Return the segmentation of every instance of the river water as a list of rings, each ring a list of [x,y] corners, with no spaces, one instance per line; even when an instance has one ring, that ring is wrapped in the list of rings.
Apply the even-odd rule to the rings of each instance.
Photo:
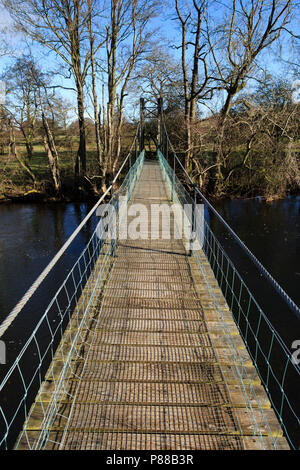
[[[71,203],[67,204],[0,204],[0,323],[4,319],[89,211],[91,207],[85,203]],[[246,200],[226,200],[220,201],[214,205],[220,213],[293,300],[300,306],[300,197],[289,197],[269,204],[259,198]],[[30,310],[20,315],[5,336],[7,351],[7,366],[1,365],[2,370],[0,376],[5,372],[24,343],[43,311],[79,255],[89,238],[93,229],[93,225],[88,225],[77,238],[49,278],[41,287],[35,301]],[[212,217],[211,222],[217,237],[221,241],[251,289],[257,293],[258,301],[264,302],[265,290],[256,271],[249,268],[231,246],[231,241]],[[300,319],[291,313],[276,309],[277,301],[272,305],[272,296],[268,317],[290,348],[292,340],[300,339]]]
[[[0,322],[4,319],[69,237],[86,215],[90,207],[86,204],[18,204],[0,205]],[[84,247],[89,238],[91,227],[87,226],[79,235],[68,250],[63,262],[59,263],[54,281],[48,288],[50,289],[46,295],[48,302],[51,298],[51,292],[55,292],[68,271]]]
[[[215,204],[217,210],[244,242],[253,253],[262,263],[275,279],[294,301],[298,306],[300,303],[300,196],[296,197],[289,196],[284,199],[268,203],[258,198],[253,199],[222,201]]]

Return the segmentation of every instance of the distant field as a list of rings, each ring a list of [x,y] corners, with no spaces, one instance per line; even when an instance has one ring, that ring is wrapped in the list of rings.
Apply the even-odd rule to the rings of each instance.
[[[9,156],[6,148],[6,152],[0,156],[0,199],[4,199],[5,195],[12,193],[25,192],[32,188],[32,180],[17,160]],[[78,137],[71,136],[60,135],[56,137],[56,142],[59,158],[62,179],[71,179],[74,175],[75,161],[78,148]],[[33,155],[30,164],[30,168],[35,175],[39,183],[51,183],[51,175],[47,156],[41,138],[36,138],[33,143]],[[87,138],[87,174],[93,176],[99,174],[99,165],[97,159],[96,146],[93,139]],[[132,141],[133,135],[127,133],[122,140],[122,148],[125,153],[130,146]],[[25,157],[26,153],[26,149],[23,139],[16,142],[19,155]]]

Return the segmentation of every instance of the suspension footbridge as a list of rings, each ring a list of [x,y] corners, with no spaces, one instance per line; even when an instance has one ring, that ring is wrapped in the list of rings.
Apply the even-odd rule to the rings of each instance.
[[[166,134],[164,144],[156,151],[155,159],[147,160],[143,147],[132,165],[130,153],[120,170],[130,161],[129,170],[118,190],[113,183],[106,193],[111,196],[89,242],[61,286],[0,385],[1,397],[8,393],[12,384],[20,383],[15,406],[6,407],[4,399],[0,403],[0,442],[2,448],[27,449],[156,450],[237,449],[284,449],[297,448],[297,431],[299,427],[297,404],[286,385],[289,381],[299,388],[299,368],[293,361],[290,352],[258,304],[212,231],[202,206],[214,210],[195,186],[191,195],[177,177],[175,161],[180,162]],[[13,327],[13,321],[51,270],[55,259],[3,324],[1,332]],[[266,271],[264,275],[289,308],[298,309]],[[129,236],[130,222],[135,222],[138,210],[139,237]],[[95,217],[103,197],[86,218]],[[182,221],[185,217],[189,230],[182,237]],[[114,232],[107,230],[106,223],[115,219]],[[36,359],[28,377],[28,362],[32,361],[33,353]],[[172,152],[173,166],[164,157]],[[128,233],[122,232],[125,219]],[[243,244],[235,234],[238,244]],[[63,250],[73,241],[69,240]]]

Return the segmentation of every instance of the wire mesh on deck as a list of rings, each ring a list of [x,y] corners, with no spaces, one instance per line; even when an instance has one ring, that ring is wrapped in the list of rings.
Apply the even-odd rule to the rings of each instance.
[[[111,448],[116,434],[122,434],[122,447],[129,449],[131,445],[138,446],[132,439],[133,434],[143,443],[145,433],[153,436],[151,448],[161,447],[165,448],[167,436],[172,433],[180,434],[183,443],[185,435],[207,433],[229,433],[234,434],[239,432],[237,421],[212,348],[203,317],[201,303],[196,294],[191,279],[185,251],[182,242],[178,248],[184,256],[180,256],[178,265],[178,251],[173,252],[167,245],[160,250],[152,239],[145,251],[143,241],[136,239],[133,256],[125,241],[118,244],[113,271],[105,287],[97,328],[89,354],[82,365],[81,381],[77,388],[77,394],[59,445],[63,449],[67,448],[79,429],[86,429],[95,439],[94,448]],[[151,177],[159,177],[160,197],[166,198],[158,166],[146,163],[132,202],[142,199]],[[133,273],[140,275],[141,280],[131,281]],[[127,276],[126,287],[119,281],[120,275],[123,280]],[[171,277],[169,279],[169,266],[174,264]],[[85,445],[90,446],[85,439],[81,449]],[[241,448],[242,437],[237,440]],[[183,327],[181,331],[177,329],[179,324]],[[162,442],[157,443],[156,434]],[[185,284],[181,284],[181,279],[186,279]],[[169,289],[170,284],[177,287]]]
[[[182,242],[173,253],[168,246],[158,248],[152,239],[147,257],[141,240],[135,242],[135,253],[128,249],[127,242],[119,242],[115,255],[115,261],[101,297],[101,306],[92,309],[101,311],[95,317],[95,324],[90,345],[86,348],[84,339],[78,343],[78,349],[73,350],[73,367],[66,379],[66,387],[62,387],[51,426],[47,426],[48,434],[42,448],[84,448],[111,449],[118,435],[116,447],[127,448],[141,446],[145,443],[145,436],[152,436],[152,441],[146,445],[152,448],[171,448],[173,442],[181,443],[181,445],[223,447],[219,434],[229,434],[224,439],[228,448],[243,448],[242,439],[237,419],[208,335],[200,300],[196,295]],[[152,168],[146,164],[138,187],[134,194],[134,201],[142,196],[145,174],[160,173],[158,164]],[[29,442],[24,442],[24,434],[21,444],[27,446],[34,442],[35,425],[33,414],[24,433]],[[46,381],[35,404],[45,401],[53,396],[53,391]],[[169,439],[168,435],[177,436],[175,441]],[[87,433],[94,438],[94,443],[87,437]],[[213,437],[200,438],[203,433]],[[49,385],[53,382],[49,370]],[[137,272],[142,279],[138,282],[136,276]],[[194,442],[189,434],[196,435]],[[77,440],[81,434],[82,444]]]
[[[67,436],[64,445],[64,450],[78,450],[82,449],[89,450],[110,450],[114,451],[123,450],[162,450],[190,450],[190,451],[199,449],[206,450],[242,450],[240,438],[235,436],[210,435],[188,434],[162,434],[142,433],[134,432],[130,433],[118,431],[119,432],[102,432],[92,431],[88,432],[78,431]],[[45,448],[47,450],[54,450],[59,449],[59,443],[62,438],[62,432],[51,432]]]

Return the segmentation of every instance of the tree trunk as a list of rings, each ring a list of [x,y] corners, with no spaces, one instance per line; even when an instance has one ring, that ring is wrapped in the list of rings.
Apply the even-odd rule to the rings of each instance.
[[[100,138],[100,116],[98,112],[98,100],[96,88],[96,78],[95,63],[94,38],[93,33],[92,14],[90,13],[89,27],[90,41],[90,48],[92,77],[92,90],[93,98],[94,116],[95,136],[97,152],[97,158],[101,168],[102,162],[102,152]]]
[[[125,96],[121,95],[119,106],[119,110],[118,121],[116,131],[116,144],[117,142],[116,150],[116,154],[114,159],[112,171],[113,175],[116,170],[118,162],[120,157],[121,149],[121,135],[123,120],[123,107],[124,97]]]
[[[77,154],[75,169],[75,177],[81,176],[82,178],[86,172],[86,137],[85,128],[84,109],[84,105],[83,90],[81,85],[77,80],[77,104],[78,114],[79,136],[79,146]]]
[[[185,110],[185,142],[186,146],[185,165],[185,169],[188,173],[190,169],[191,153],[191,128],[190,107],[190,101],[186,101]]]
[[[51,174],[53,179],[54,187],[57,193],[60,193],[61,189],[61,183],[59,163],[58,155],[53,137],[47,121],[44,115],[42,113],[42,119],[45,132],[44,141],[44,146],[47,153]]]
[[[28,164],[24,161],[22,159],[19,155],[16,146],[15,141],[15,137],[13,128],[11,125],[10,130],[10,136],[9,151],[10,155],[14,157],[18,161],[20,165],[30,177],[32,180],[35,185],[36,183],[36,179],[35,175],[32,171]]]

